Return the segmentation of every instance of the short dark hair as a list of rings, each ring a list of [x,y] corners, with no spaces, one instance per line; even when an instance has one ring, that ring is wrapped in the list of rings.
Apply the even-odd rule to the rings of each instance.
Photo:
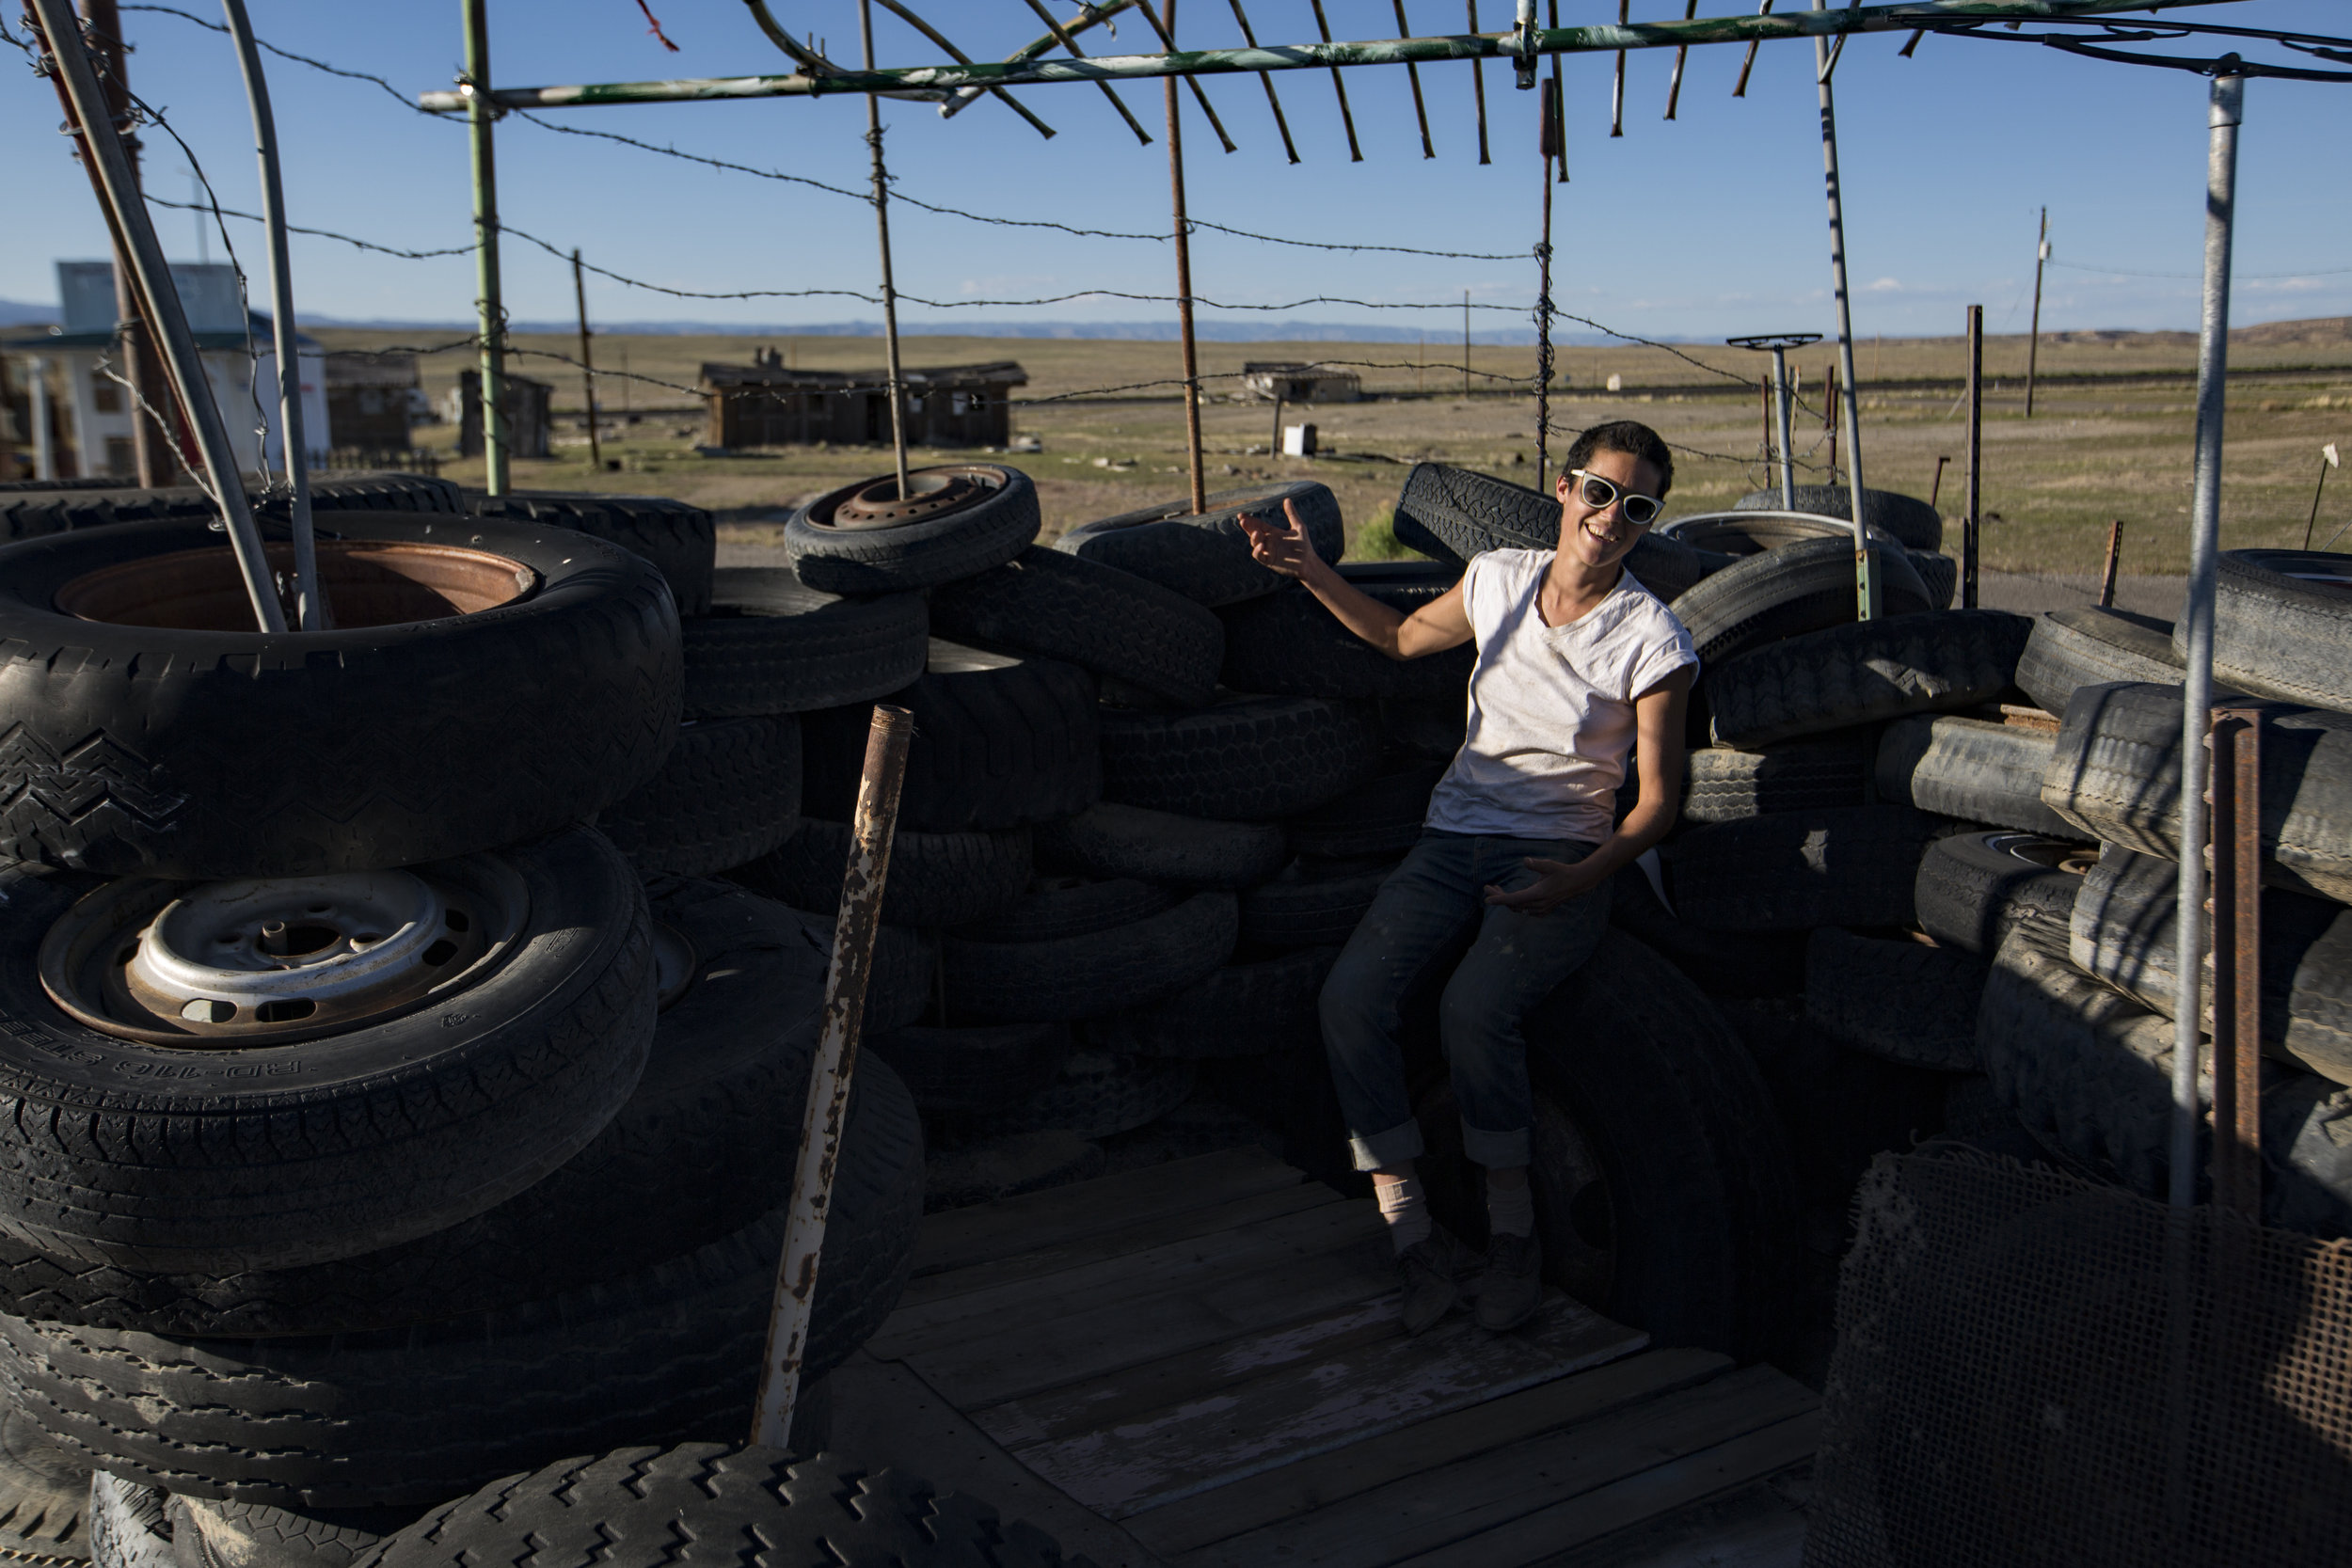
[[[1660,436],[1647,425],[1632,420],[1614,420],[1582,430],[1568,450],[1562,473],[1586,467],[1595,452],[1609,451],[1629,455],[1655,467],[1660,476],[1659,499],[1663,499],[1673,485],[1674,467],[1670,450]]]

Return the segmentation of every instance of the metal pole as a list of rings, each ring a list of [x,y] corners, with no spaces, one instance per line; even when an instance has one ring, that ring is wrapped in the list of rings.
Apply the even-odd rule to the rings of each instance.
[[[1848,475],[1853,535],[1858,621],[1874,620],[1880,613],[1880,591],[1867,548],[1855,369],[1831,68],[1832,56],[1826,38],[1815,36],[1817,80],[1837,323],[1839,365],[1843,379],[1843,412],[1848,451]],[[1814,0],[1813,10],[1826,10],[1826,0]]]
[[[887,179],[878,97],[869,93],[866,98],[873,199],[876,212],[884,328],[887,390],[890,405],[898,497],[903,500],[909,496],[909,467],[904,414],[903,380],[896,309],[896,297],[887,212]],[[860,0],[859,12],[864,63],[870,71],[874,67],[870,0]]]
[[[779,1449],[788,1441],[855,1064],[862,1037],[863,1016],[914,718],[904,707],[875,705],[853,817],[853,838],[835,924],[818,1050],[812,1062],[768,1339],[757,1393],[752,1442]]]
[[[1172,75],[1165,80],[1165,101],[1171,189],[1173,235],[1177,274],[1179,321],[1184,386],[1190,505],[1195,514],[1206,511],[1197,350],[1195,333],[1178,83]],[[1172,46],[1176,18],[1176,0],[1166,0],[1163,31]]]
[[[1779,452],[1780,483],[1785,510],[1795,511],[1792,435],[1792,398],[1787,372],[1786,349],[1775,346],[1772,351],[1773,363],[1772,388]]]
[[[2238,127],[2243,115],[2245,78],[2225,74],[2214,78],[2209,100],[2208,184],[2188,586],[2183,618],[2185,633],[2180,776],[2175,1022],[2169,1199],[2176,1207],[2193,1204],[2196,1189],[2195,1149],[2200,1116],[2197,1073],[2201,1044],[2200,983],[2205,948],[2204,893],[2207,820],[2201,759],[2211,709],[2215,585],[2217,562],[2226,356]]]
[[[509,490],[509,438],[505,428],[504,324],[500,260],[493,136],[493,122],[499,111],[491,99],[489,51],[486,23],[486,0],[461,0],[466,39],[465,88],[469,119],[477,267],[480,397],[486,492],[501,497]]]
[[[2216,828],[2213,942],[2214,1138],[2210,1160],[2212,1202],[2256,1222],[2262,1212],[2262,1175],[2260,1156],[2260,942],[2261,939],[2260,708],[2243,707],[2217,711],[2210,734],[2210,771]]]
[[[214,499],[221,512],[247,594],[262,631],[280,634],[287,628],[233,452],[173,281],[67,0],[27,0],[39,21],[81,133],[84,154],[97,168],[115,226],[128,245],[147,316],[156,325],[175,391],[191,420]]]
[[[52,428],[52,417],[47,378],[48,365],[45,357],[35,356],[29,359],[30,378],[28,388],[29,407],[33,430],[35,479],[49,482],[56,478],[55,446]]]
[[[2026,388],[2024,418],[2030,420],[2033,416],[2038,361],[2039,316],[2042,300],[2044,265],[2049,255],[2047,237],[2047,210],[2045,205],[2041,211],[2034,291],[2029,328],[2028,367]]]
[[[1967,372],[1966,482],[1965,509],[1963,522],[1962,608],[1977,608],[1979,597],[1981,462],[1982,458],[1982,370],[1983,306],[1972,305],[1967,309]]]
[[[591,342],[592,336],[585,309],[583,274],[580,250],[576,247],[572,254],[579,328],[579,336],[588,434],[593,469],[602,471]]]
[[[1463,308],[1463,396],[1467,400],[1470,393],[1470,372],[1471,342],[1470,315],[1469,291],[1465,290]]]
[[[1282,417],[1285,400],[1279,389],[1275,398],[1273,433],[1269,447],[1269,455],[1278,458],[1282,455]]]
[[[2107,544],[2098,603],[2099,608],[2106,609],[2112,607],[2120,562],[2121,545],[2124,529],[2123,518],[2111,519],[2110,536]]]
[[[2307,521],[2306,532],[2301,547],[2306,550],[2310,549],[2328,470],[2339,463],[2336,445],[2331,442],[2323,448],[2322,457],[2312,506]]]
[[[287,225],[279,158],[265,76],[244,0],[223,0],[224,11],[237,49],[254,126],[269,262],[274,343],[279,381],[280,439],[290,489],[295,622],[303,631],[320,631],[331,623],[317,565],[302,398],[302,379],[294,318]]]
[[[173,403],[156,350],[155,333],[139,299],[127,245],[112,222],[115,292],[123,378],[135,393],[132,409],[135,463],[139,486],[151,489],[173,483],[182,454],[170,424]],[[130,106],[120,22],[116,0],[82,0],[82,13],[100,66],[109,112],[119,129],[126,125]],[[137,136],[124,134],[121,139],[134,187],[141,185]]]

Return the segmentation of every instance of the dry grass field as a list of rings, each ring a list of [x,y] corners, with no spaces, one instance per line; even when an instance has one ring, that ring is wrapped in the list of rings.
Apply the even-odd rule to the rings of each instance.
[[[1983,544],[1987,567],[2011,572],[2082,573],[2097,569],[2111,518],[2126,520],[2125,570],[2166,574],[2185,567],[2194,396],[2191,334],[2046,334],[2034,419],[2024,419],[2025,340],[1988,341]],[[1465,398],[1458,341],[1414,344],[1203,343],[1204,433],[1211,490],[1279,477],[1316,477],[1340,495],[1352,535],[1390,508],[1411,463],[1438,459],[1537,484],[1534,396],[1482,378],[1533,375],[1533,349],[1477,346]],[[604,440],[622,471],[598,474],[588,465],[579,371],[562,360],[518,356],[515,368],[555,384],[560,458],[516,465],[517,486],[665,493],[720,510],[736,542],[763,543],[796,499],[888,468],[882,448],[794,448],[724,457],[696,456],[704,420],[688,388],[704,360],[746,361],[755,346],[780,347],[801,368],[860,369],[881,364],[879,339],[612,336],[596,341],[598,366],[651,379],[627,384],[607,375],[598,396],[607,416],[635,415]],[[910,366],[1016,357],[1031,377],[1012,413],[1015,433],[1039,437],[1043,451],[1011,459],[1039,481],[1049,537],[1076,523],[1183,492],[1184,409],[1172,385],[1076,398],[1069,394],[1169,380],[1181,374],[1175,343],[1085,340],[919,337],[904,344]],[[2233,335],[2232,385],[2223,492],[2225,546],[2300,542],[2325,442],[2352,446],[2352,323],[2339,320],[2255,327]],[[1721,508],[1767,481],[1760,464],[1762,355],[1690,345],[1690,356],[1751,381],[1744,390],[1665,350],[1630,346],[1559,350],[1551,419],[1565,432],[1615,417],[1645,420],[1679,449],[1672,514]],[[1958,515],[1965,433],[1960,339],[1866,341],[1858,346],[1866,480],[1925,497],[1946,454],[1940,508]],[[1361,363],[1366,401],[1287,413],[1317,423],[1326,454],[1311,460],[1268,457],[1272,406],[1235,399],[1241,363],[1270,358]],[[1800,456],[1819,467],[1827,458],[1820,411],[1829,344],[1801,351]],[[320,329],[332,349],[424,341],[428,334]],[[2352,517],[2352,476],[2342,476],[2323,504],[2320,538]],[[437,397],[470,356],[452,351],[423,360],[426,389]],[[518,350],[574,354],[575,339],[522,337]],[[453,449],[453,426],[421,427],[420,443]],[[443,470],[478,484],[478,460]],[[921,451],[925,463],[977,455]]]

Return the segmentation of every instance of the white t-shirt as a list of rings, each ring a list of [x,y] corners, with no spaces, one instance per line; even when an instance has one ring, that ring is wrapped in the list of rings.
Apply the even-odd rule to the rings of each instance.
[[[1467,739],[1433,794],[1425,823],[1434,830],[1487,836],[1601,843],[1613,831],[1614,797],[1635,737],[1633,700],[1677,670],[1698,662],[1689,633],[1667,607],[1626,571],[1607,597],[1574,622],[1555,627],[1543,623],[1537,597],[1555,553],[1548,550],[1503,549],[1478,554],[1468,565],[1460,586],[1478,654],[1469,686]]]

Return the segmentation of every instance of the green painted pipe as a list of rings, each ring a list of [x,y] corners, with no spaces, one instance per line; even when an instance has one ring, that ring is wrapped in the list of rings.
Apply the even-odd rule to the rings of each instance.
[[[533,108],[977,87],[1494,58],[1518,58],[1520,35],[1510,32],[1081,58],[1048,58],[841,72],[823,76],[769,75],[496,89],[490,96],[502,108]],[[1906,0],[1902,3],[1777,14],[1539,29],[1533,35],[1535,54],[1588,53],[1916,29],[1943,21],[2036,21],[2219,4],[2232,0]],[[420,95],[419,103],[431,112],[461,112],[468,106],[464,93],[437,92]]]

